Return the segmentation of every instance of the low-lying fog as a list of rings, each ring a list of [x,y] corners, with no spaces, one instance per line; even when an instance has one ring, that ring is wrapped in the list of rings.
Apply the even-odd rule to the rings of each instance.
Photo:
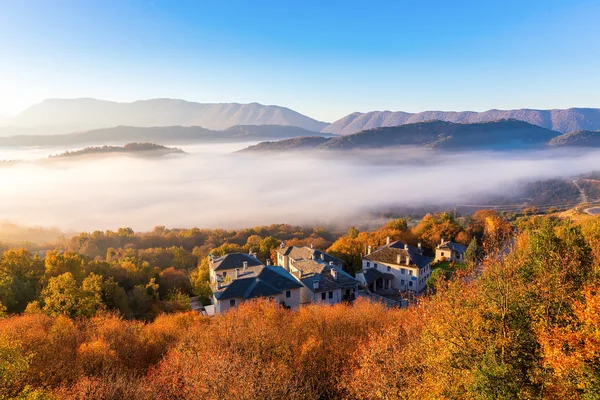
[[[149,230],[155,226],[182,227],[235,228],[274,223],[304,224],[337,222],[356,223],[371,210],[393,205],[415,206],[420,204],[468,202],[477,195],[506,193],[519,181],[574,175],[600,169],[600,151],[565,150],[518,153],[483,153],[443,154],[420,150],[400,149],[336,155],[326,153],[265,155],[231,154],[248,144],[179,146],[190,155],[150,159],[116,156],[41,163],[26,162],[0,168],[1,193],[0,198],[0,219],[28,225],[56,226],[66,230],[86,231],[112,229],[128,226],[138,230]],[[0,159],[38,159],[67,149],[0,149]]]

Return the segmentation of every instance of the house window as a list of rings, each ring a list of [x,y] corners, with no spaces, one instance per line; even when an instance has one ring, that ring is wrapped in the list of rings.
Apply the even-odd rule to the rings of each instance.
[[[366,262],[366,267],[369,268],[370,268],[370,262]]]
[[[391,267],[389,266],[387,266],[387,271],[390,272],[391,271]]]
[[[406,269],[402,268],[401,269],[401,274],[406,274]]]
[[[409,281],[409,287],[412,287],[413,286],[413,282],[411,281]]]
[[[321,294],[321,298],[322,300],[326,300],[326,293],[324,292],[322,293]]]
[[[285,297],[288,298],[292,297],[291,296],[291,291],[289,290],[287,291],[286,292]]]
[[[377,269],[378,267],[378,266],[375,262],[374,264],[374,268]]]
[[[223,276],[224,278],[227,277],[227,272],[225,271],[223,271]]]
[[[401,285],[405,285],[405,282],[402,278],[401,283]]]
[[[230,299],[230,307],[235,307],[236,303],[235,299]]]
[[[333,291],[330,291],[328,294],[329,299],[333,299]]]
[[[441,257],[444,257],[444,252],[441,252]]]
[[[413,275],[413,271],[411,270],[409,270],[409,275],[413,276],[411,275]]]

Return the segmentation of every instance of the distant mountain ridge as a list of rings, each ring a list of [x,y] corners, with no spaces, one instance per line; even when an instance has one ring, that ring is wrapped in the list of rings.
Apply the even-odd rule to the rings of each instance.
[[[568,109],[540,110],[527,109],[505,110],[491,110],[483,112],[473,112],[469,111],[459,112],[429,111],[417,113],[382,111],[376,111],[365,113],[354,113],[346,116],[324,128],[321,132],[336,134],[347,135],[374,128],[395,126],[437,120],[458,123],[473,123],[490,122],[505,119],[513,119],[522,121],[548,129],[563,133],[581,130],[595,130],[600,129],[600,109],[594,108],[572,108]]]
[[[24,135],[4,137],[0,137],[0,146],[14,146],[18,147],[33,146],[58,146],[65,145],[98,144],[137,142],[148,142],[169,144],[188,143],[221,143],[269,140],[276,140],[315,135],[332,136],[291,126],[253,125],[236,126],[220,131],[211,130],[200,127],[185,127],[181,126],[159,127],[141,127],[121,126],[110,128],[99,129],[63,135]]]
[[[558,133],[541,127],[516,120],[501,120],[492,122],[465,124],[442,121],[432,121],[366,130],[354,134],[334,137],[329,139],[315,138],[299,138],[284,140],[277,142],[264,142],[246,149],[242,152],[282,151],[315,149],[320,150],[338,150],[373,149],[400,146],[414,146],[432,148],[459,150],[504,150],[527,149],[545,147]]]
[[[179,126],[200,126],[207,129],[222,130],[237,125],[271,125],[294,126],[318,132],[328,124],[315,120],[288,108],[272,105],[264,105],[257,103],[242,104],[236,103],[198,103],[175,99],[154,99],[123,103],[83,98],[85,99],[49,99],[28,108],[13,118],[3,120],[1,124],[19,127],[35,127],[39,126],[62,127],[73,130],[62,132],[68,133],[78,130],[86,130],[111,127],[122,125],[142,127]]]

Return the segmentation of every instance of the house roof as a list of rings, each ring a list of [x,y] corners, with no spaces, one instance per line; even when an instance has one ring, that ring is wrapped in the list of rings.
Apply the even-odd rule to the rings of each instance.
[[[216,284],[212,287],[215,297],[219,300],[223,300],[235,298],[240,298],[249,299],[259,297],[272,296],[281,294],[287,290],[302,288],[302,284],[295,279],[291,274],[281,267],[273,266],[262,266],[260,271],[249,277],[245,277],[232,280],[228,285],[217,289]]]
[[[330,279],[324,277],[320,274],[316,273],[311,273],[307,275],[303,275],[300,279],[303,284],[311,291],[315,293],[325,292],[334,290],[341,289],[341,285],[337,282]],[[319,282],[318,288],[315,291],[314,284],[315,280]]]
[[[345,263],[343,261],[326,253],[316,249],[306,246],[290,246],[277,249],[277,252],[282,255],[287,256],[296,261],[303,260],[308,260],[312,259],[317,260],[321,260],[327,262],[327,263],[332,262],[337,265],[342,265]]]
[[[363,269],[361,272],[363,275],[367,284],[370,284],[374,282],[378,279],[382,278],[390,280],[394,279],[394,275],[390,273],[386,273],[382,272],[377,269],[373,268],[366,268],[368,269]]]
[[[223,270],[227,270],[239,268],[243,268],[243,263],[248,261],[248,267],[262,266],[262,263],[254,256],[249,254],[243,253],[231,253],[215,259],[211,262],[210,268],[215,271]]]
[[[363,257],[366,260],[396,265],[406,265],[406,257],[410,258],[408,266],[420,268],[424,268],[432,262],[432,259],[423,255],[420,249],[413,246],[407,245],[399,241],[397,241],[378,249]],[[400,256],[400,263],[398,263],[398,256]]]
[[[324,283],[327,285],[333,287],[348,288],[352,288],[359,285],[359,281],[335,265],[331,265],[321,260],[301,260],[293,263],[293,267],[303,272],[303,278],[301,279],[304,284],[304,276],[318,275],[324,280],[328,280],[332,282],[332,284]],[[309,289],[314,291],[311,280],[310,286],[306,284]],[[317,291],[321,291],[321,283]],[[336,277],[334,280],[334,274],[335,273]]]
[[[463,245],[453,242],[444,242],[444,243],[437,246],[437,249],[444,250],[448,250],[455,251],[460,253],[464,253],[466,251],[467,247]]]

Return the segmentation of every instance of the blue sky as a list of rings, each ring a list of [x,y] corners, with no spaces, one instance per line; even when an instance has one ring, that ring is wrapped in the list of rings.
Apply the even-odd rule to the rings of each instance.
[[[203,102],[256,102],[286,106],[315,118],[331,122],[353,111],[390,110],[416,111],[431,110],[484,110],[492,108],[543,108],[600,107],[600,2],[575,0],[433,1],[348,1],[108,0],[0,0],[0,115],[11,115],[34,103],[50,97],[91,97],[120,101],[167,97]]]

